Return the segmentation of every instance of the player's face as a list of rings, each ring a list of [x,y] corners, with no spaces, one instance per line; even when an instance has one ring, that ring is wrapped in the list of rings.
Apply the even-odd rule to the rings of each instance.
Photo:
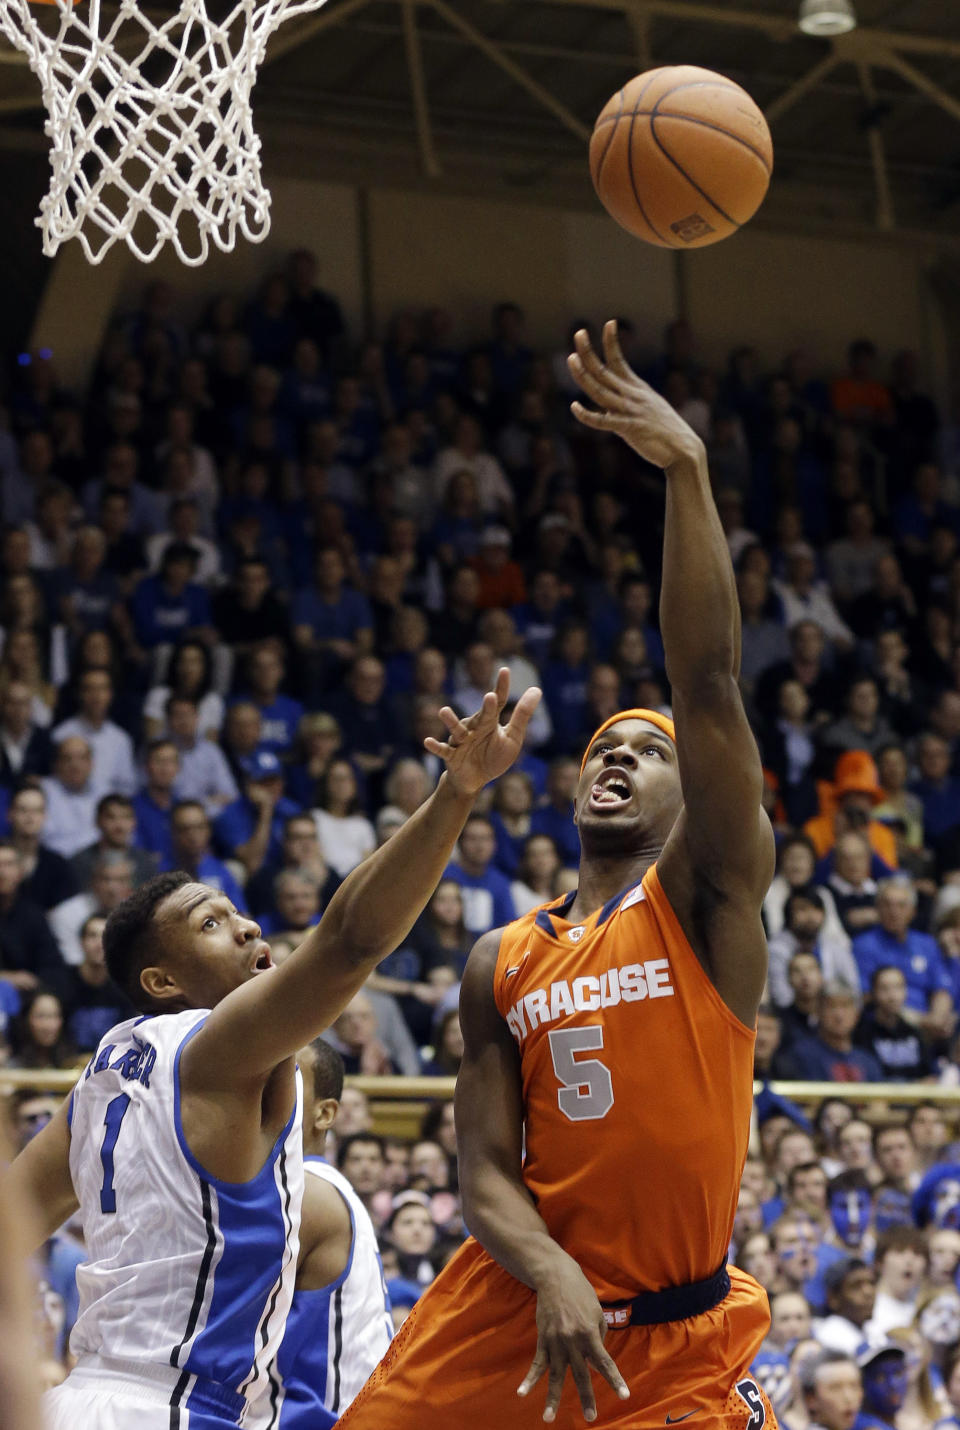
[[[168,990],[161,986],[160,996],[185,999],[186,1006],[196,1008],[213,1007],[240,986],[274,967],[269,947],[261,937],[259,924],[238,912],[228,897],[220,891],[199,883],[188,883],[171,893],[158,908],[155,919],[161,930],[163,950],[163,974],[175,985]]]
[[[653,724],[639,719],[625,719],[601,734],[591,744],[584,770],[577,787],[575,817],[585,851],[628,853],[654,844],[662,846],[682,808],[682,799],[676,750],[673,741]]]

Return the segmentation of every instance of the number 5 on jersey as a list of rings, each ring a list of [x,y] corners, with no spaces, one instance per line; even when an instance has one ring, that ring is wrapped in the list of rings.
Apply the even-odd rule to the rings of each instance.
[[[610,1071],[600,1060],[588,1058],[578,1059],[577,1053],[603,1050],[603,1029],[600,1025],[583,1027],[556,1029],[549,1032],[549,1043],[554,1069],[561,1086],[557,1093],[560,1110],[573,1122],[603,1119],[615,1103]]]
[[[104,1120],[105,1131],[100,1151],[100,1157],[103,1168],[104,1176],[100,1192],[101,1212],[108,1214],[116,1212],[116,1195],[114,1185],[114,1153],[123,1119],[132,1099],[126,1094],[120,1094],[107,1105]]]

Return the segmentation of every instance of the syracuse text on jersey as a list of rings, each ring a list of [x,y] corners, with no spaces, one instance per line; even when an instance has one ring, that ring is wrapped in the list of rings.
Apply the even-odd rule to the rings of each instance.
[[[520,997],[509,1010],[505,1021],[521,1047],[529,1034],[537,1028],[576,1012],[589,1012],[626,1003],[674,996],[669,961],[665,957],[611,968],[598,976],[585,976],[554,981],[546,988],[536,988]]]

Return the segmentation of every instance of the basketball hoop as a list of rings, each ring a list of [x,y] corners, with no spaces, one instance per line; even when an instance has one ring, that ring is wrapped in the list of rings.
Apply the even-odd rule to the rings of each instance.
[[[186,265],[204,263],[212,245],[225,252],[233,251],[238,233],[253,243],[264,240],[270,228],[270,196],[261,179],[260,142],[253,125],[251,94],[269,37],[288,18],[320,9],[327,0],[224,0],[222,20],[211,14],[215,0],[178,0],[161,15],[152,0],[142,9],[136,0],[50,0],[37,8],[25,0],[0,0],[0,30],[26,58],[41,82],[51,148],[52,179],[37,222],[43,233],[43,253],[53,257],[62,242],[76,236],[91,264],[96,264],[121,239],[142,262],[151,262],[168,242]]]

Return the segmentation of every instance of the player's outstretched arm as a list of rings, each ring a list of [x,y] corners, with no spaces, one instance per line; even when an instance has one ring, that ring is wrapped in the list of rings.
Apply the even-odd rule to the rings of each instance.
[[[762,772],[758,750],[739,693],[740,617],[732,563],[711,491],[703,443],[669,403],[633,373],[622,356],[614,322],[603,328],[604,360],[593,351],[585,331],[577,334],[570,372],[600,410],[593,412],[574,402],[573,413],[588,427],[616,433],[647,461],[664,469],[666,476],[666,513],[660,619],[677,735],[677,751],[685,810],[657,865],[667,894],[682,904],[709,904],[730,911],[740,928],[728,939],[715,925],[698,947],[723,998],[745,1022],[752,1024],[766,973],[766,950],[759,919],[760,906],[773,872],[773,840],[769,822],[761,807]],[[743,917],[755,918],[756,926],[744,931]]]
[[[522,1178],[523,1106],[518,1052],[493,998],[493,979],[500,939],[499,929],[479,939],[468,960],[461,988],[460,1015],[465,1047],[456,1087],[456,1116],[460,1180],[465,1223],[494,1259],[515,1277],[537,1293],[538,1343],[534,1361],[517,1393],[525,1397],[547,1373],[548,1379],[544,1420],[554,1420],[568,1369],[572,1373],[586,1419],[593,1420],[596,1412],[590,1369],[597,1370],[623,1399],[630,1394],[603,1342],[607,1327],[596,1294],[577,1263],[551,1237]]]
[[[427,748],[444,760],[446,768],[434,793],[387,843],[354,870],[336,892],[321,921],[280,968],[246,983],[219,1003],[184,1053],[183,1074],[192,1089],[237,1087],[255,1083],[330,1025],[377,964],[401,943],[435,890],[479,790],[510,767],[519,753],[529,720],[541,694],[533,687],[519,698],[508,725],[499,722],[509,695],[509,672],[502,668],[494,691],[486,693],[481,709],[464,721],[449,707],[440,712],[447,729],[447,741],[426,740]]]

